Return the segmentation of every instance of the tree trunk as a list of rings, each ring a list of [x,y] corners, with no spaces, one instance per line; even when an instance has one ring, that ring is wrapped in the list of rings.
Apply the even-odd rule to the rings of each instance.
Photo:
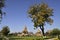
[[[40,26],[40,28],[43,34],[43,36],[45,36],[44,33],[44,27],[43,26],[44,25]]]

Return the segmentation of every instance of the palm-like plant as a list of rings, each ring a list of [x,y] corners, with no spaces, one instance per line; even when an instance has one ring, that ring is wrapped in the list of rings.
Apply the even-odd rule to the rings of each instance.
[[[40,27],[41,30],[44,36],[44,26],[46,22],[50,24],[54,23],[53,22],[53,20],[49,17],[54,15],[51,13],[53,13],[53,9],[48,7],[48,5],[44,3],[37,5],[35,5],[31,6],[29,10],[28,9],[28,14],[31,19],[32,17],[32,22],[34,23],[34,27],[37,27],[35,28]]]

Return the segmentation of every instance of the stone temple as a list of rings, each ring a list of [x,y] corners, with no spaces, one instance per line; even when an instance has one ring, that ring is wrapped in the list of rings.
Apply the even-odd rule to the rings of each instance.
[[[22,36],[43,36],[41,31],[38,29],[36,33],[30,32],[28,31],[27,26],[24,26],[24,30],[23,28],[22,32],[14,33],[11,35]]]
[[[39,28],[35,34],[37,36],[43,36],[41,30],[40,32]]]

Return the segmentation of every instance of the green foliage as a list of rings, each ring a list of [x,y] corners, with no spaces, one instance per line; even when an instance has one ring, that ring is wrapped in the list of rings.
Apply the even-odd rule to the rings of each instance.
[[[5,1],[6,0],[0,0],[0,8],[4,7]]]
[[[37,5],[31,6],[31,7],[28,12],[30,18],[32,18],[32,20],[34,23],[35,27],[36,27],[45,23],[45,22],[52,23],[54,21],[49,17],[53,15],[52,12],[53,14],[53,9],[48,7],[48,5],[46,4],[39,4],[41,5]]]
[[[4,26],[2,30],[1,31],[2,34],[6,36],[7,36],[10,31],[11,30],[7,27],[9,26]]]
[[[5,16],[6,13],[2,11],[2,9],[5,5],[5,0],[0,0],[0,23],[2,21],[3,13]]]
[[[56,28],[52,30],[50,34],[51,35],[56,35],[54,36],[59,35],[60,35],[60,30]]]
[[[29,10],[28,9],[28,14],[31,19],[32,17],[32,22],[34,23],[34,27],[37,27],[35,28],[39,27],[41,27],[39,28],[43,31],[42,32],[44,31],[44,27],[43,27],[45,23],[46,22],[50,24],[54,23],[53,22],[53,20],[49,17],[54,15],[51,13],[53,13],[53,9],[48,7],[48,5],[44,3],[41,4],[37,5],[35,5],[31,6]]]

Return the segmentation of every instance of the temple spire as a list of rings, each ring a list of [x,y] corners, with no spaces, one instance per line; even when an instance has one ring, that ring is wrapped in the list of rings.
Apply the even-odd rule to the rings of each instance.
[[[26,34],[27,32],[28,34],[27,26],[25,24],[23,31],[22,32]]]

